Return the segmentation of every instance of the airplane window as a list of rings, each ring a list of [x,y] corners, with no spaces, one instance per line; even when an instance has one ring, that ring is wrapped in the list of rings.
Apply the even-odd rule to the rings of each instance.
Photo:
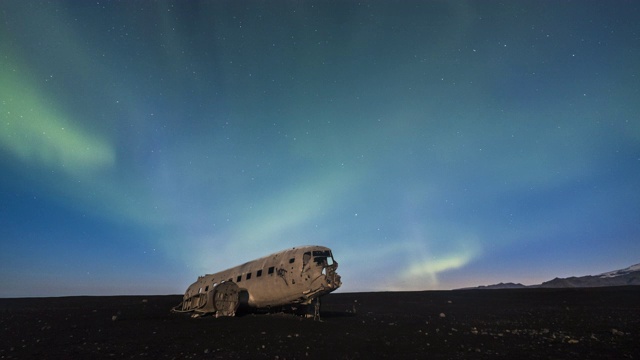
[[[314,260],[318,266],[319,265],[325,266],[329,265],[329,266],[333,264],[333,260],[331,256],[328,257],[324,256],[318,256],[314,258]]]
[[[296,258],[291,258],[290,260],[289,258],[289,263],[294,263],[295,259]]]
[[[307,265],[311,257],[311,252],[305,252],[303,256],[303,267]]]
[[[241,280],[242,276],[240,275],[238,275],[237,278],[236,282],[241,282]]]
[[[326,250],[322,251],[316,250],[314,251],[313,252],[313,256],[319,256],[330,257],[331,255],[330,251]]]
[[[257,277],[261,277],[262,273],[262,270],[258,270],[256,275]]]
[[[273,274],[274,272],[274,267],[269,267],[268,272],[268,274]]]
[[[247,280],[251,279],[252,273],[247,273],[246,277],[246,281]]]

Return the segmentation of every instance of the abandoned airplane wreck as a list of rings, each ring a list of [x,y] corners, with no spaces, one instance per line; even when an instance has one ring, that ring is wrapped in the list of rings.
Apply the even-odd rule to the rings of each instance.
[[[319,313],[319,298],[341,287],[341,278],[336,272],[338,264],[334,259],[331,249],[321,246],[302,246],[281,251],[214,274],[209,274],[198,277],[197,281],[190,285],[184,294],[182,302],[173,308],[172,312],[191,312],[195,317],[208,314],[219,316],[234,316],[239,308],[256,309],[268,309],[292,305],[313,306],[315,318]]]

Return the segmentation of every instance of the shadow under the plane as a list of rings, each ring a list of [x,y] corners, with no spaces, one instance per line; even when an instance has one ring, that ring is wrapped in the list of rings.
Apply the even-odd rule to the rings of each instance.
[[[320,318],[338,318],[353,317],[357,316],[357,314],[350,311],[327,311],[321,310],[320,313]]]
[[[314,314],[312,310],[306,310],[302,307],[283,306],[283,307],[265,309],[239,308],[235,315],[237,317],[242,317],[250,315],[287,315],[297,317],[308,317],[312,318]],[[350,310],[343,311],[331,310],[325,310],[321,309],[319,314],[321,319],[324,318],[339,318],[354,317],[358,314]]]

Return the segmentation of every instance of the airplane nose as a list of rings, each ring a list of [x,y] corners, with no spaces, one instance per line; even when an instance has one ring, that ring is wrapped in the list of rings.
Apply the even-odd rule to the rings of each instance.
[[[328,285],[332,288],[335,289],[339,288],[341,285],[341,276],[336,272],[337,264],[336,262],[334,265],[335,266],[327,267],[327,277],[326,277]]]

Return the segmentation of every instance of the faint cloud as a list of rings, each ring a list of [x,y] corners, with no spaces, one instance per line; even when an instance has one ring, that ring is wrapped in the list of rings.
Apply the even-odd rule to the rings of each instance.
[[[463,252],[435,257],[430,259],[425,259],[420,262],[416,262],[410,265],[404,272],[404,277],[410,278],[417,277],[425,277],[433,282],[437,285],[437,275],[442,272],[457,269],[463,267],[473,259],[475,255],[470,252],[464,252]]]
[[[462,268],[480,255],[481,251],[478,239],[474,236],[465,235],[467,236],[458,236],[451,238],[443,238],[438,240],[438,243],[430,244],[428,240],[409,246],[414,249],[406,256],[409,258],[408,265],[401,270],[399,277],[404,280],[408,287],[413,288],[423,289],[427,287],[439,285],[439,275],[445,272]],[[445,247],[441,246],[444,244],[448,245]]]
[[[289,247],[313,244],[314,238],[309,234],[315,223],[320,222],[327,216],[333,216],[331,209],[338,206],[341,196],[358,180],[334,175],[325,176],[319,180],[307,182],[294,189],[288,189],[275,196],[266,197],[252,207],[243,218],[233,221],[227,228],[215,231],[203,237],[193,237],[194,246],[189,246],[190,250],[184,252],[183,256],[192,259],[197,258],[198,266],[211,266],[211,259],[222,259],[230,267],[242,261],[248,261]],[[217,264],[214,269],[222,269],[222,264]]]
[[[38,94],[34,88],[27,85],[23,80],[19,81],[14,72],[8,71],[2,71],[3,83],[0,87],[0,97],[6,99],[3,103],[5,109],[1,115],[2,121],[0,135],[0,147],[4,148],[22,161],[50,167],[73,176],[83,175],[100,168],[113,165],[115,161],[115,150],[104,140],[89,134],[73,124],[47,104],[47,100]]]
[[[345,281],[343,287],[344,291],[415,291],[438,288],[440,284],[440,277],[446,272],[463,268],[480,256],[482,252],[479,239],[474,235],[463,235],[451,229],[427,229],[417,226],[412,230],[413,236],[405,240],[386,240],[382,242],[373,242],[368,246],[364,246],[350,252],[347,245],[338,251],[334,249],[335,258],[342,266],[341,273]],[[350,283],[347,279],[358,279],[358,283]]]

